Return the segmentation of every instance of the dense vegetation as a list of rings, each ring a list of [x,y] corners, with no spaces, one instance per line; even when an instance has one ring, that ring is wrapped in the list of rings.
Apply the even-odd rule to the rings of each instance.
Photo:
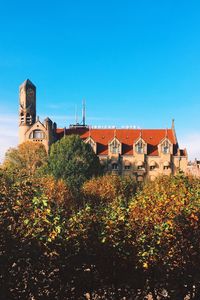
[[[6,164],[0,174],[0,292],[1,300],[26,299],[142,299],[151,294],[153,299],[184,299],[185,295],[190,295],[191,299],[199,299],[200,293],[200,180],[179,175],[175,177],[163,177],[138,187],[132,178],[125,178],[108,175],[89,179],[85,178],[78,188],[74,191],[68,183],[65,177],[57,177],[46,172],[48,162],[45,157],[42,168],[40,163],[34,173],[28,174],[19,170],[14,176],[7,160]]]
[[[60,140],[52,145],[48,162],[47,172],[53,175],[55,179],[63,178],[67,184],[73,192],[78,191],[84,182],[89,179],[93,176],[98,176],[101,172],[101,166],[98,158],[94,152],[89,144],[85,143],[81,140],[79,136],[75,135],[71,135]]]

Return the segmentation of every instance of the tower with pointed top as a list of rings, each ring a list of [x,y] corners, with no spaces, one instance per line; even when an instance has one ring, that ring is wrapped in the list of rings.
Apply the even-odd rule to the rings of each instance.
[[[25,140],[25,135],[26,133],[35,122],[36,120],[36,88],[34,84],[28,79],[22,83],[19,88],[19,143],[23,143]]]

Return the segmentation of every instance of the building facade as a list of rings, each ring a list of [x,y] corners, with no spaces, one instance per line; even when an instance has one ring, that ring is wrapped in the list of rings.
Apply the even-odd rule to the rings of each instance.
[[[200,178],[200,160],[195,159],[194,162],[189,162],[186,170],[186,174],[189,175]]]
[[[153,180],[159,175],[166,174],[166,175],[175,174],[180,170],[186,172],[188,162],[187,151],[179,148],[174,125],[174,121],[172,121],[172,125],[170,129],[122,129],[118,128],[110,129],[95,129],[85,125],[85,121],[81,126],[80,124],[70,125],[69,128],[58,128],[55,122],[47,118],[42,122],[36,116],[36,87],[30,80],[26,80],[19,88],[19,144],[28,141],[39,142],[43,143],[48,153],[52,144],[65,136],[73,134],[78,134],[85,143],[89,143],[94,151],[98,156],[104,168],[105,172],[122,175],[133,175],[138,181],[142,181],[146,178]]]

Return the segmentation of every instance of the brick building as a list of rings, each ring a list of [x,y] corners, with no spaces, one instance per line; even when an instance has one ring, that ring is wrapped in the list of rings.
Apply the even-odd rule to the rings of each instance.
[[[170,129],[121,129],[117,128],[109,129],[95,129],[85,125],[85,119],[82,125],[78,124],[72,125],[67,128],[57,128],[57,124],[48,118],[41,122],[38,117],[36,119],[36,87],[30,80],[26,80],[20,87],[19,108],[19,143],[29,140],[43,143],[47,151],[49,151],[51,144],[65,136],[73,134],[77,134],[82,138],[85,143],[89,143],[99,158],[104,167],[105,171],[116,174],[131,175],[135,176],[138,181],[143,181],[146,177],[152,180],[157,176],[163,174],[169,175],[176,174],[179,170],[186,171],[188,160],[186,149],[182,150],[179,148],[174,125],[174,121],[172,121],[172,125]]]

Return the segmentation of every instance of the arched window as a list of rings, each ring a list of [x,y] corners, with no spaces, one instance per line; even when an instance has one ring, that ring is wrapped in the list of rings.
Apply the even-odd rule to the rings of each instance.
[[[38,130],[33,130],[30,134],[29,138],[32,139],[44,139],[45,138],[45,134],[44,133],[42,130],[36,129]]]

